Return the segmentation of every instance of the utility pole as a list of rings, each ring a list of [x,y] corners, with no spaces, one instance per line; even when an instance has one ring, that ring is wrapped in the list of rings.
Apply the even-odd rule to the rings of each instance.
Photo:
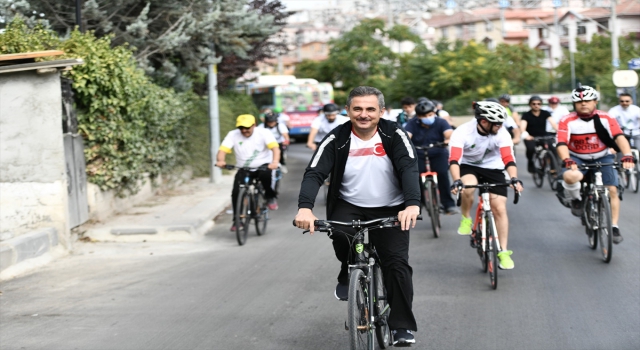
[[[391,29],[394,25],[393,15],[392,0],[387,0],[388,6],[388,28]]]
[[[208,79],[209,101],[210,133],[210,154],[211,158],[210,175],[210,183],[219,183],[222,178],[222,174],[221,169],[215,166],[220,140],[219,109],[218,101],[217,78],[217,64],[210,64],[208,67]],[[215,59],[215,46],[212,55]]]
[[[617,2],[616,0],[611,0],[611,13],[610,22],[611,34],[612,56],[612,63],[613,67],[617,70],[620,65],[619,53],[618,36],[618,29],[616,8]]]
[[[82,0],[76,0],[76,23],[80,32],[84,32],[84,29],[82,23],[81,12],[82,4]]]

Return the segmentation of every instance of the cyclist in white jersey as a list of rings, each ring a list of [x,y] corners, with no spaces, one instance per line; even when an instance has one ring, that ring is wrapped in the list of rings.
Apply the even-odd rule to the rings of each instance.
[[[518,191],[523,191],[522,182],[517,177],[517,170],[513,150],[513,145],[510,135],[502,126],[507,117],[506,110],[499,103],[484,101],[474,103],[475,119],[459,126],[453,133],[450,140],[450,172],[453,180],[452,193],[457,194],[458,188],[462,185],[474,185],[480,182],[497,183],[505,183],[504,169],[509,174],[511,185]],[[513,251],[507,250],[508,238],[508,219],[506,206],[507,196],[507,189],[503,187],[495,187],[488,189],[491,193],[490,204],[494,215],[498,237],[502,251],[498,253],[500,269],[513,269],[514,263],[511,257]],[[464,189],[462,195],[462,203],[461,207],[462,217],[458,231],[459,235],[470,235],[472,226],[471,209],[474,199],[474,189]]]
[[[272,112],[264,114],[264,123],[259,124],[258,128],[263,128],[268,130],[271,132],[278,143],[281,154],[280,161],[281,167],[281,171],[286,174],[288,171],[286,167],[286,163],[285,154],[287,147],[290,143],[289,131],[284,123],[278,121],[279,117],[278,115]]]
[[[619,104],[609,110],[608,114],[617,120],[624,134],[628,136],[628,138],[633,139],[635,148],[640,148],[640,107],[632,104],[632,98],[630,94],[626,93],[622,93],[619,97]]]
[[[318,145],[330,131],[338,126],[343,124],[349,120],[348,118],[342,115],[339,115],[340,110],[338,106],[332,103],[324,105],[322,109],[324,115],[320,115],[313,120],[307,142],[307,147],[308,147],[315,151]]]

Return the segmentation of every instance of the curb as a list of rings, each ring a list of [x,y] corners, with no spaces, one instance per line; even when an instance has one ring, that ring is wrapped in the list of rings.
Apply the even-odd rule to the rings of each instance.
[[[26,260],[38,257],[52,250],[58,243],[58,234],[55,228],[49,227],[28,232],[26,234],[0,242],[0,272],[10,267]]]
[[[145,242],[186,241],[195,241],[203,238],[204,236],[214,225],[213,219],[218,215],[223,212],[230,203],[230,198],[223,200],[212,198],[208,198],[203,200],[188,210],[183,215],[184,219],[172,223],[167,225],[139,225],[111,227],[106,226],[95,228],[90,228],[84,233],[84,237],[88,237],[93,242]]]

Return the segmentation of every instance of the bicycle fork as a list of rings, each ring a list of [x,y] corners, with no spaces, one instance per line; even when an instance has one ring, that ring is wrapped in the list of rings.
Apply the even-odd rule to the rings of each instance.
[[[491,211],[489,200],[490,200],[490,193],[486,192],[482,194],[482,210],[483,210],[481,230],[481,243],[482,251],[485,252],[487,251],[487,238],[486,231],[488,218],[490,217],[492,235],[496,243],[497,250],[496,254],[502,250],[499,241],[497,231],[495,224],[495,220],[492,212]],[[489,249],[493,249],[490,246]]]

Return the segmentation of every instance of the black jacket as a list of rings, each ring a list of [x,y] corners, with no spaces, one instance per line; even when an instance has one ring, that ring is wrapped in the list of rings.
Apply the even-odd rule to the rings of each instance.
[[[327,204],[327,218],[330,218],[338,198],[350,146],[352,123],[348,121],[330,132],[322,141],[316,150],[305,172],[299,196],[298,207],[312,209],[319,189],[329,174],[331,175]],[[391,160],[395,174],[402,189],[406,206],[414,205],[421,207],[421,186],[418,168],[417,153],[406,132],[395,123],[384,119],[380,119],[378,127],[384,150]],[[377,186],[373,182],[370,186]]]

